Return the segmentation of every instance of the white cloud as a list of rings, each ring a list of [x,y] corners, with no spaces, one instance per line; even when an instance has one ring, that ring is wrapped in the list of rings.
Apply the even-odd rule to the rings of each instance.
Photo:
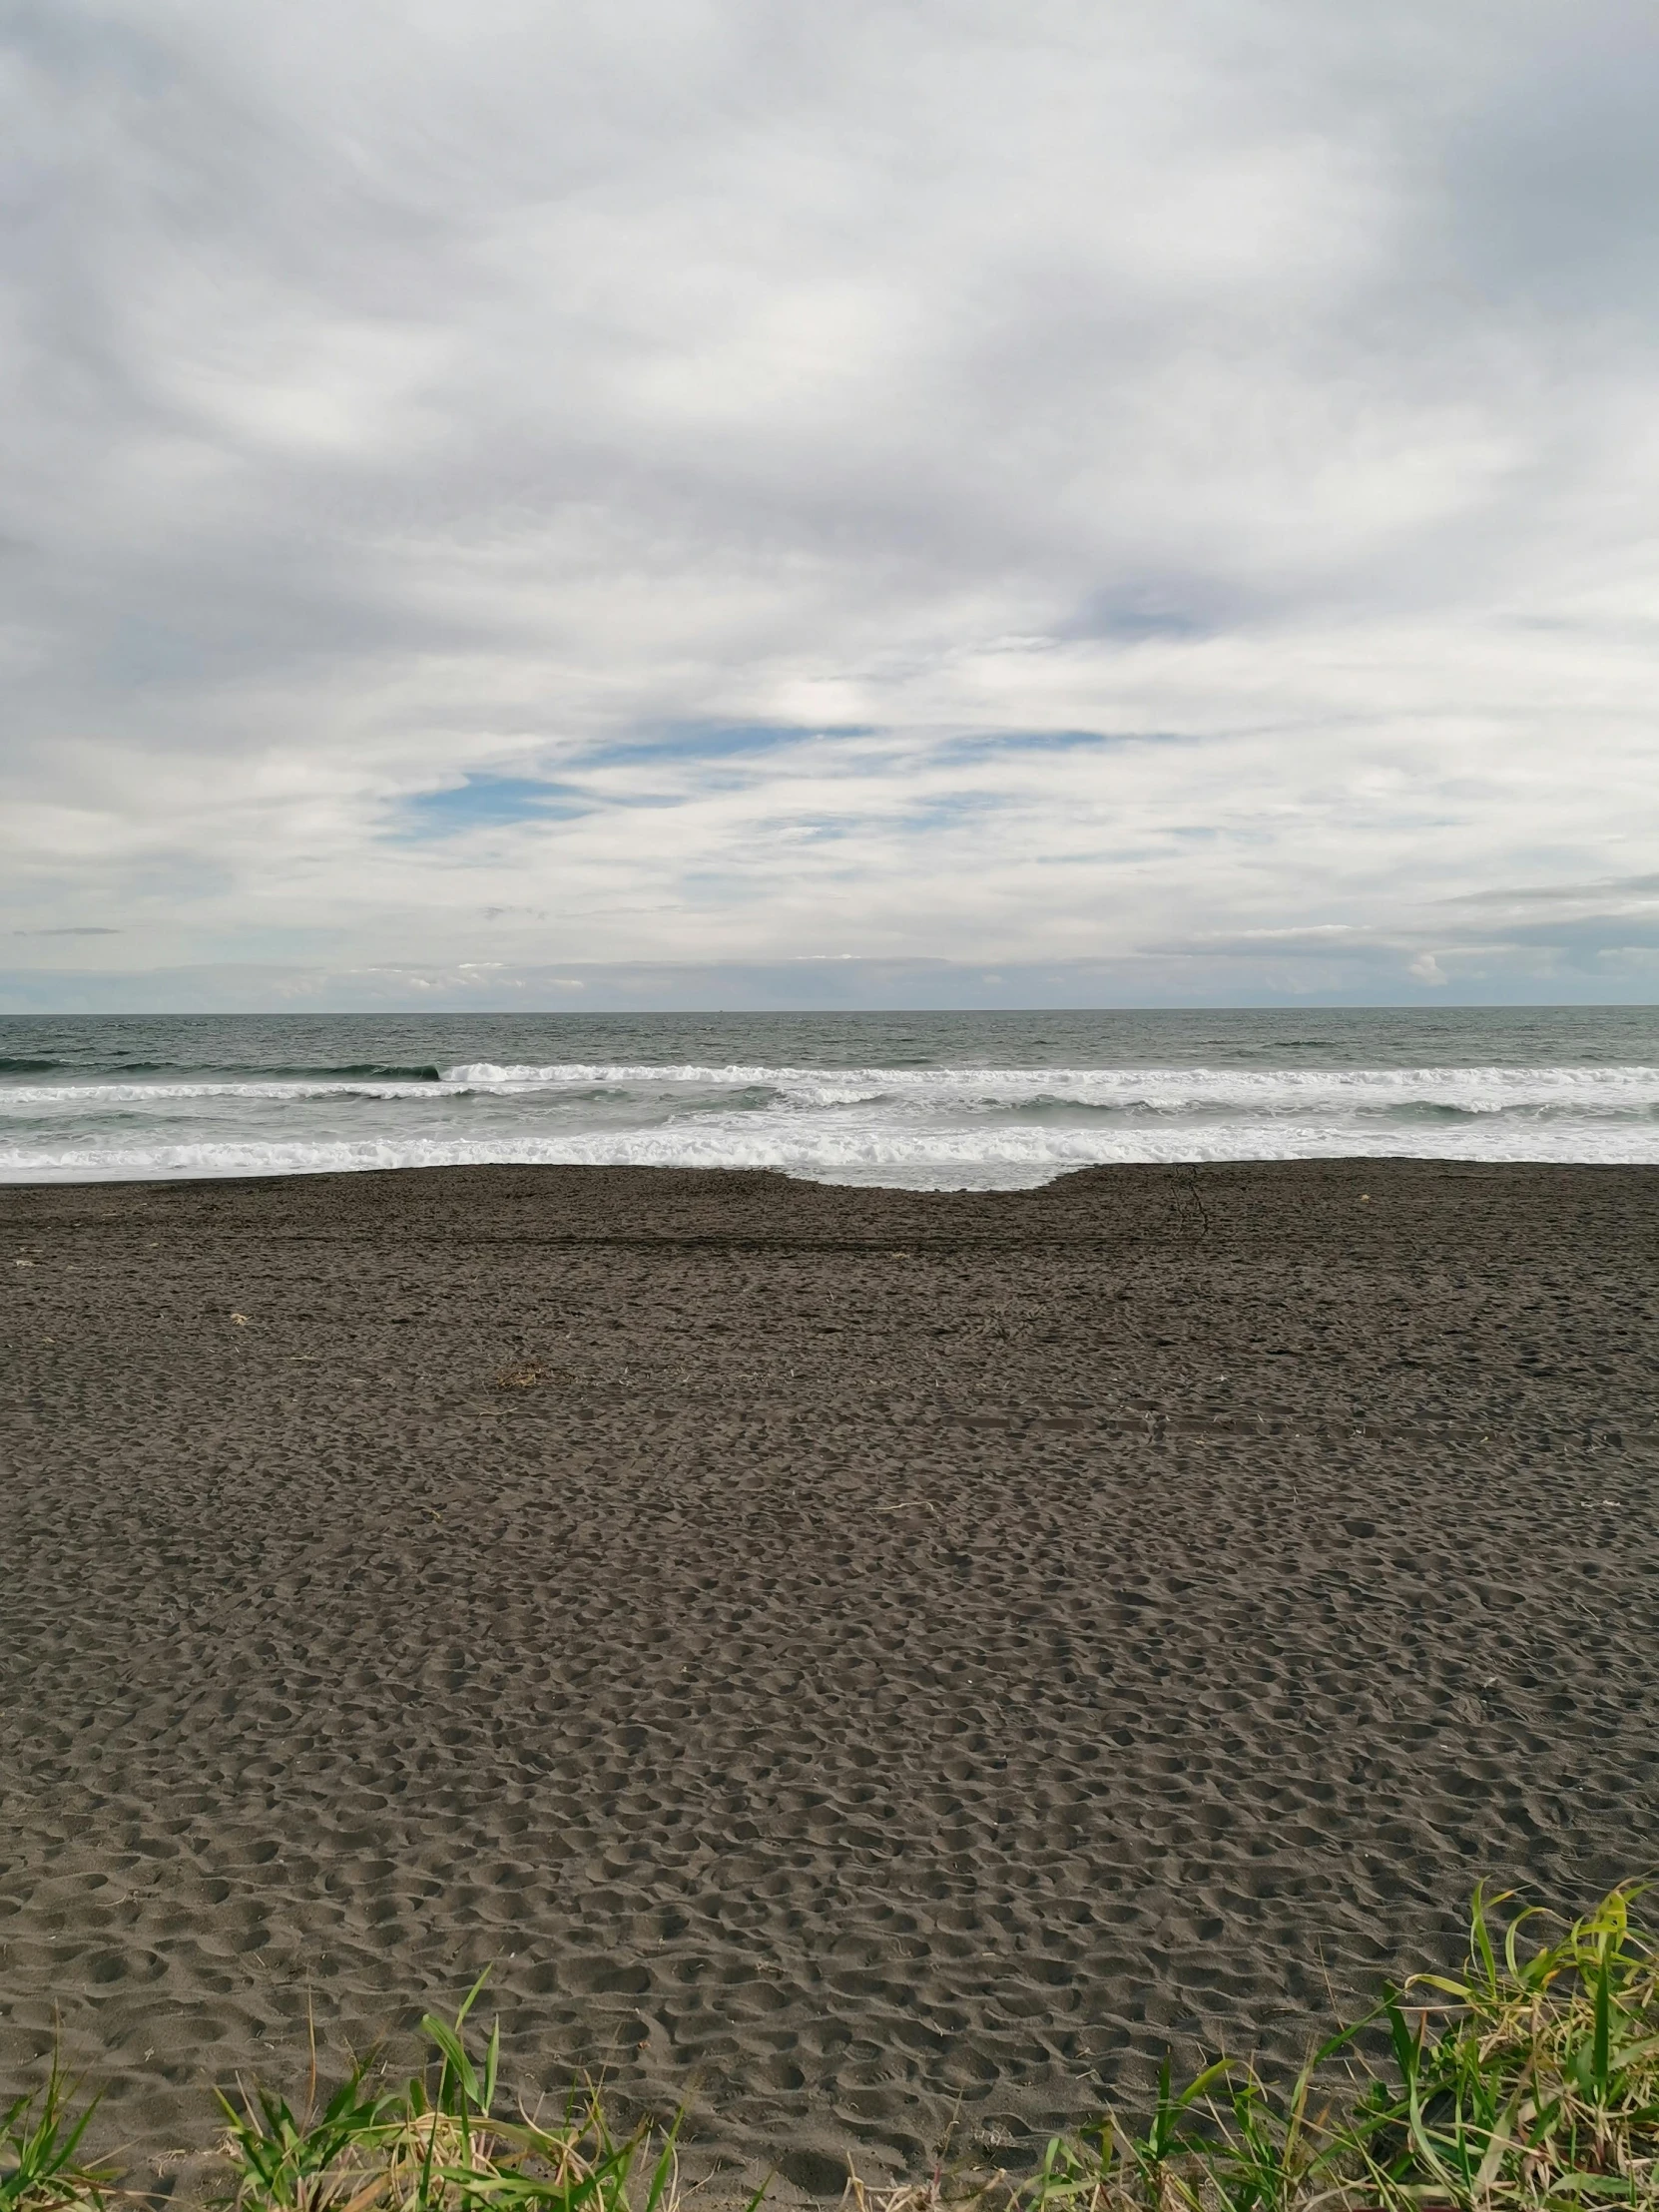
[[[1346,15],[1302,0],[1112,12],[1062,0],[780,11],[746,0],[548,11],[512,0],[260,9],[247,0],[59,0],[14,11],[0,75],[10,221],[0,296],[0,463],[8,476],[0,930],[107,929],[131,972],[250,961],[320,979],[407,962],[412,996],[464,971],[511,988],[585,963],[953,957],[1034,978],[1045,961],[1099,961],[1151,996],[1280,990],[1294,957],[1346,987],[1607,995],[1649,975],[1647,919],[1621,893],[1562,908],[1551,888],[1627,877],[1659,830],[1650,730],[1659,444],[1649,205],[1659,38],[1623,8],[1472,0]],[[474,778],[552,784],[576,797],[406,836],[408,805]],[[1501,934],[1452,901],[1522,882]],[[66,974],[92,953],[53,937]]]

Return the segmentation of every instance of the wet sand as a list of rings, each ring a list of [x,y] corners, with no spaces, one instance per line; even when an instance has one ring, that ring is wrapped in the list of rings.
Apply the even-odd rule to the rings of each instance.
[[[1658,1172],[1351,1163],[1092,1171],[1031,1194],[956,1196],[824,1189],[764,1175],[495,1169],[263,1182],[1,1190],[0,2083],[33,2073],[59,2011],[69,2056],[111,2086],[98,2138],[151,2155],[212,2137],[207,2083],[251,2070],[300,2086],[309,2005],[325,2049],[407,2031],[490,1965],[514,2090],[530,2095],[603,2067],[624,2113],[688,2106],[692,2163],[781,2161],[791,2191],[922,2166],[955,2113],[955,2145],[1002,2157],[1140,2082],[1167,2042],[1294,2050],[1337,1996],[1456,1949],[1460,1904],[1482,1875],[1569,1903],[1659,1863]]]

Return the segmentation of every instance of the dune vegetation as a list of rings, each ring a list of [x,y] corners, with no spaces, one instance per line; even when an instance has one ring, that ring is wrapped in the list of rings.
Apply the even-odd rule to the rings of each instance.
[[[1289,2080],[1224,2055],[1176,2088],[1167,2062],[1149,2111],[1105,2115],[1095,2128],[1049,2141],[1034,2164],[1015,2172],[941,2162],[933,2175],[893,2188],[848,2181],[850,2212],[924,2212],[948,2204],[1008,2212],[1498,2212],[1514,2207],[1659,2206],[1659,1943],[1637,1917],[1642,1891],[1627,1884],[1570,1925],[1476,1892],[1461,1970],[1418,1973],[1321,2042]],[[481,1982],[449,2023],[427,2016],[428,2064],[398,2082],[364,2059],[325,2094],[313,2073],[298,2106],[259,2083],[220,2093],[224,2205],[235,2212],[668,2212],[698,2191],[682,2191],[674,2135],[613,2129],[597,2091],[583,2089],[554,2116],[502,2110],[499,2025],[482,2039],[469,2028]],[[100,2211],[126,2194],[119,2173],[82,2158],[93,2102],[55,2064],[46,2085],[14,2102],[0,2123],[0,2212]]]

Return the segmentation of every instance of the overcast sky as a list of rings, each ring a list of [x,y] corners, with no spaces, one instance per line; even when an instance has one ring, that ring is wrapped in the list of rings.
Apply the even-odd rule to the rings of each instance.
[[[0,1005],[556,1003],[768,995],[1115,1002],[1659,998],[1659,18],[1645,0],[10,0],[0,74]]]

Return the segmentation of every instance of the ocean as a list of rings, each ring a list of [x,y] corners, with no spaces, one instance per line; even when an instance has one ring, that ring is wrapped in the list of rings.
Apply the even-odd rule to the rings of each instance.
[[[615,1164],[774,1169],[816,1181],[926,1188],[1023,1188],[1098,1163],[1384,1156],[1458,1160],[1659,1163],[1659,1007],[873,1013],[0,1017],[0,1180],[19,1182],[261,1175],[482,1163]]]

